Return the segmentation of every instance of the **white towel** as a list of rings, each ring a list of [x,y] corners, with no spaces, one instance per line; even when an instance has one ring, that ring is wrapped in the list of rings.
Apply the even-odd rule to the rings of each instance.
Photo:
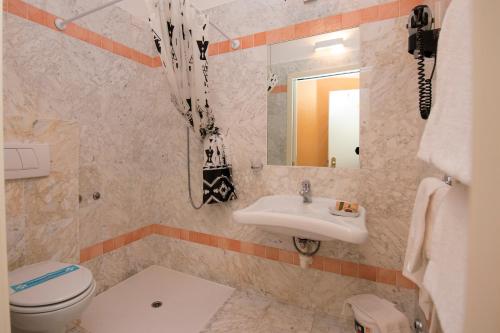
[[[423,279],[427,266],[428,261],[431,256],[429,246],[432,233],[432,227],[436,217],[437,212],[444,198],[450,187],[444,182],[435,178],[425,178],[420,184],[417,193],[415,201],[409,235],[403,270],[403,275],[410,279],[419,286],[419,304],[428,321],[431,319],[433,304],[428,292],[423,286]]]
[[[423,279],[423,286],[430,294],[435,306],[443,332],[448,333],[460,333],[464,332],[463,321],[465,315],[466,265],[467,243],[468,197],[468,187],[457,182],[449,190],[439,208],[433,225],[430,246],[431,255]]]
[[[362,294],[348,298],[345,302],[345,304],[350,304],[354,312],[361,311],[365,316],[370,318],[375,322],[381,333],[411,333],[409,322],[405,315],[395,308],[395,305],[386,300],[370,294]]]
[[[438,52],[436,72],[435,101],[425,128],[417,157],[432,164],[449,175],[465,184],[469,185],[471,180],[472,110],[472,55],[473,51],[472,40],[472,0],[453,0],[449,6],[443,21],[438,46]]]
[[[451,187],[444,182],[436,178],[425,178],[420,184],[417,193],[414,206],[407,247],[404,266],[404,272],[413,273],[419,270],[423,265],[426,258],[426,250],[424,246],[429,237],[432,226],[433,221],[437,209],[441,203],[444,196]]]

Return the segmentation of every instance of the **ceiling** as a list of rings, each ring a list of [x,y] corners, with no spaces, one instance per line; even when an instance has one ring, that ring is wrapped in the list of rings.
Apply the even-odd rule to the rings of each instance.
[[[133,15],[141,19],[147,19],[148,15],[144,1],[145,0],[124,0],[116,5],[129,12]],[[192,0],[193,5],[200,10],[204,10],[218,6],[231,2],[236,0]]]

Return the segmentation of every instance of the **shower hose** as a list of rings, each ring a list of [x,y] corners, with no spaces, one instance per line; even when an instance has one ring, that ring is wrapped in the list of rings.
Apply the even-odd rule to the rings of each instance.
[[[192,197],[191,185],[191,181],[190,160],[190,128],[186,126],[187,142],[187,164],[188,184],[188,190],[189,200],[192,207],[197,210],[203,207],[203,201],[200,205],[196,205]]]

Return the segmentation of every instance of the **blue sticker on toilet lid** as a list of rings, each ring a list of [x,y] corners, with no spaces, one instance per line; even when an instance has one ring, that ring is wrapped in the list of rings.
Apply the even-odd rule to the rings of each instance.
[[[58,270],[48,273],[21,283],[15,284],[10,286],[11,294],[19,292],[36,286],[65,275],[80,269],[80,267],[76,265],[71,265],[62,268]]]
[[[14,306],[27,307],[44,306],[63,302],[79,295],[90,287],[94,280],[91,271],[86,267],[75,264],[52,261],[45,261],[21,267],[13,271],[9,272],[9,278],[10,304]]]

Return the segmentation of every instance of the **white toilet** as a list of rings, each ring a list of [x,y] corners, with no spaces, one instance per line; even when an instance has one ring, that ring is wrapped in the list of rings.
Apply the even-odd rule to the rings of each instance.
[[[95,292],[96,284],[91,271],[82,266],[59,262],[47,261],[19,268],[9,273],[11,326],[12,324],[12,333],[64,333],[67,324],[80,317],[85,308],[90,304]]]

